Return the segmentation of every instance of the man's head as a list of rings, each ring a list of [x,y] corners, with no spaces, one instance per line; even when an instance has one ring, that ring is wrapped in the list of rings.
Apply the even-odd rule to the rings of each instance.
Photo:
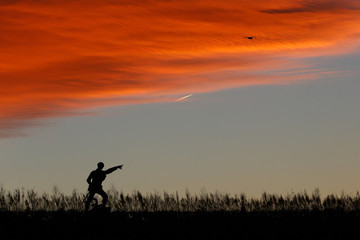
[[[97,164],[98,168],[99,169],[103,169],[104,167],[104,163],[102,162],[100,162]]]

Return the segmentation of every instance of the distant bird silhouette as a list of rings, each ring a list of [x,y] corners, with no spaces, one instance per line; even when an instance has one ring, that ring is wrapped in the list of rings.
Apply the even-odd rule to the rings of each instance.
[[[256,37],[254,36],[246,36],[248,37],[243,37],[251,40]]]

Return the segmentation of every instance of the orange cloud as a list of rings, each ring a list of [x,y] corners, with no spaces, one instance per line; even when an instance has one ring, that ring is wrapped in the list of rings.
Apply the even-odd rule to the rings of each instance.
[[[225,1],[207,0],[187,1],[179,0],[83,1],[18,0],[14,1],[0,1],[0,95],[0,138],[17,134],[19,129],[38,124],[40,119],[78,114],[83,110],[113,104],[131,104],[164,101],[172,101],[185,93],[197,93],[255,84],[279,84],[296,80],[313,78],[332,70],[316,69],[306,63],[306,57],[343,54],[357,46],[360,34],[360,2],[348,0],[285,0],[231,0]],[[244,37],[255,35],[253,41]]]

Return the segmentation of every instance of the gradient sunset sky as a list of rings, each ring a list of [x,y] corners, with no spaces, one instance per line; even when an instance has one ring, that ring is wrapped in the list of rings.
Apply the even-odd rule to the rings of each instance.
[[[19,187],[49,192],[55,184],[66,194],[75,189],[83,193],[87,190],[86,178],[100,160],[108,167],[125,163],[124,169],[110,174],[104,184],[106,190],[112,186],[125,192],[184,191],[198,192],[202,189],[259,196],[263,191],[285,194],[292,191],[311,191],[318,187],[323,194],[345,192],[356,193],[360,188],[360,71],[360,0],[191,0],[119,0],[86,1],[34,0],[0,0],[0,185],[10,190]]]

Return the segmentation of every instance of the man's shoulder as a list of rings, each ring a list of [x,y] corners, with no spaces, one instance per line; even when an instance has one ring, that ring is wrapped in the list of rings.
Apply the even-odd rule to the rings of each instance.
[[[105,171],[99,170],[95,170],[90,173],[92,175],[100,175],[105,174]]]

